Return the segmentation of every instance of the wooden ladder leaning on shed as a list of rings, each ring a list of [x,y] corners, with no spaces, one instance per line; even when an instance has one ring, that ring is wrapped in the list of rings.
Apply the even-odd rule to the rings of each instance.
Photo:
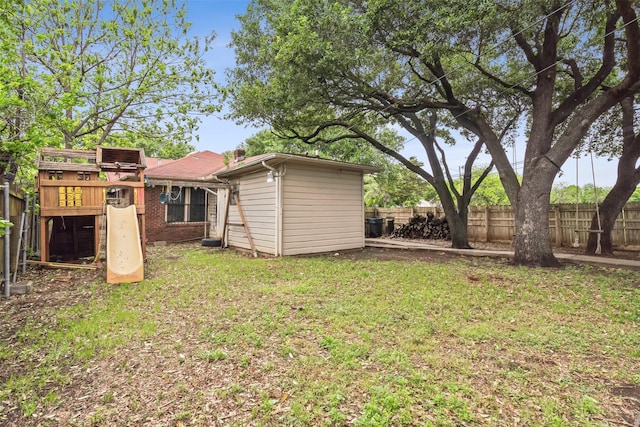
[[[243,212],[239,198],[237,193],[233,191],[233,188],[229,188],[229,194],[234,198],[234,202],[237,207],[242,224],[228,223],[228,216],[231,197],[226,198],[224,218],[221,237],[222,244],[224,244],[226,229],[228,225],[242,225],[244,229],[250,246],[254,257],[258,256],[256,247],[251,235],[246,219]]]

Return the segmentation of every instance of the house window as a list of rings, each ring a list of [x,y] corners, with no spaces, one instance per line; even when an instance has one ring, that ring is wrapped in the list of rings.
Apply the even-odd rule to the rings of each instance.
[[[170,194],[167,195],[166,210],[166,223],[185,222],[204,222],[206,215],[206,200],[205,191],[201,189],[182,187],[172,187]]]
[[[206,202],[205,191],[201,189],[190,189],[190,203],[188,213],[188,222],[201,222],[205,221],[206,213]]]

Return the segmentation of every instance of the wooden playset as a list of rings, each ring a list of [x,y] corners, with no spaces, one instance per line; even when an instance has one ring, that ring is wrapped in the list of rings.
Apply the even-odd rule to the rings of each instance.
[[[106,218],[108,205],[120,208],[134,205],[137,218],[140,244],[143,255],[145,251],[145,240],[144,172],[146,165],[143,149],[133,148],[120,148],[99,146],[95,150],[43,149],[39,157],[36,190],[39,194],[40,212],[40,257],[42,263],[60,262],[69,263],[86,258],[92,259],[91,263],[96,264],[99,260],[101,237],[101,218]],[[115,179],[111,181],[106,179],[107,175]]]

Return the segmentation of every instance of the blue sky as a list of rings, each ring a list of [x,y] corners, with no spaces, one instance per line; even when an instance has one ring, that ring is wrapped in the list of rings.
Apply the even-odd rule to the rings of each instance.
[[[240,27],[236,16],[245,12],[249,0],[187,0],[188,19],[193,23],[192,34],[201,35],[208,34],[212,29],[216,34],[213,48],[208,52],[205,58],[209,66],[216,71],[216,81],[223,83],[226,69],[234,66],[234,57],[233,50],[227,47],[230,42],[230,32]],[[246,139],[256,133],[259,129],[250,126],[238,125],[232,121],[224,119],[224,109],[220,114],[203,118],[199,133],[199,140],[193,143],[197,150],[208,150],[220,153],[234,149]],[[595,159],[596,184],[600,187],[613,185],[615,181],[617,162],[604,159]],[[463,165],[469,150],[468,144],[460,144],[447,151],[447,159],[454,175],[458,174],[458,167]],[[556,182],[571,185],[576,183],[576,160],[571,158],[562,167],[562,175],[556,178]],[[578,161],[578,185],[593,184],[590,158],[584,157]],[[409,135],[405,135],[408,140],[402,153],[406,156],[415,156],[427,165],[426,157],[420,143]],[[516,162],[522,160],[524,153],[524,145],[520,144],[515,151]],[[488,156],[484,156],[478,162],[488,164],[490,160]],[[508,154],[510,159],[515,158],[511,150]]]
[[[248,2],[247,0],[187,0],[188,18],[193,24],[192,30],[194,34],[199,35],[209,34],[212,30],[216,33],[213,48],[206,54],[205,59],[210,67],[216,71],[216,82],[224,83],[225,69],[233,67],[235,63],[233,50],[227,47],[231,40],[230,34],[232,30],[239,28],[236,16],[245,12]],[[199,132],[199,141],[194,141],[193,144],[197,150],[208,150],[220,153],[234,149],[246,139],[256,133],[258,129],[235,124],[233,121],[224,119],[225,110],[213,116],[204,117]]]

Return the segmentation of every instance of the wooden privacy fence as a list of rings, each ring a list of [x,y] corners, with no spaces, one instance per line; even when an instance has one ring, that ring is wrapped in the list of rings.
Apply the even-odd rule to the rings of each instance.
[[[10,197],[9,198],[9,209],[10,217],[8,219],[14,224],[11,228],[10,242],[11,248],[11,269],[13,270],[15,267],[17,248],[18,250],[19,230],[22,214],[25,209],[25,195],[15,184],[11,184],[9,188]],[[0,217],[2,217],[4,212],[4,187],[2,183],[0,183]],[[3,242],[0,246],[0,260],[4,260],[4,245]],[[0,272],[4,274],[4,262],[0,261]]]
[[[577,236],[580,246],[585,246],[588,238],[592,218],[596,211],[595,204],[581,204],[577,206],[569,204],[550,205],[549,214],[549,226],[554,245],[560,247],[567,247],[573,244]],[[514,216],[511,206],[473,206],[469,208],[468,225],[469,241],[490,242],[511,242],[515,231]],[[626,205],[616,221],[612,238],[614,246],[640,249],[640,203],[631,203]],[[438,217],[444,217],[444,210],[440,207],[402,207],[400,208],[365,208],[365,217],[393,217],[395,225],[407,223],[412,216],[417,215],[425,216],[429,211]]]

